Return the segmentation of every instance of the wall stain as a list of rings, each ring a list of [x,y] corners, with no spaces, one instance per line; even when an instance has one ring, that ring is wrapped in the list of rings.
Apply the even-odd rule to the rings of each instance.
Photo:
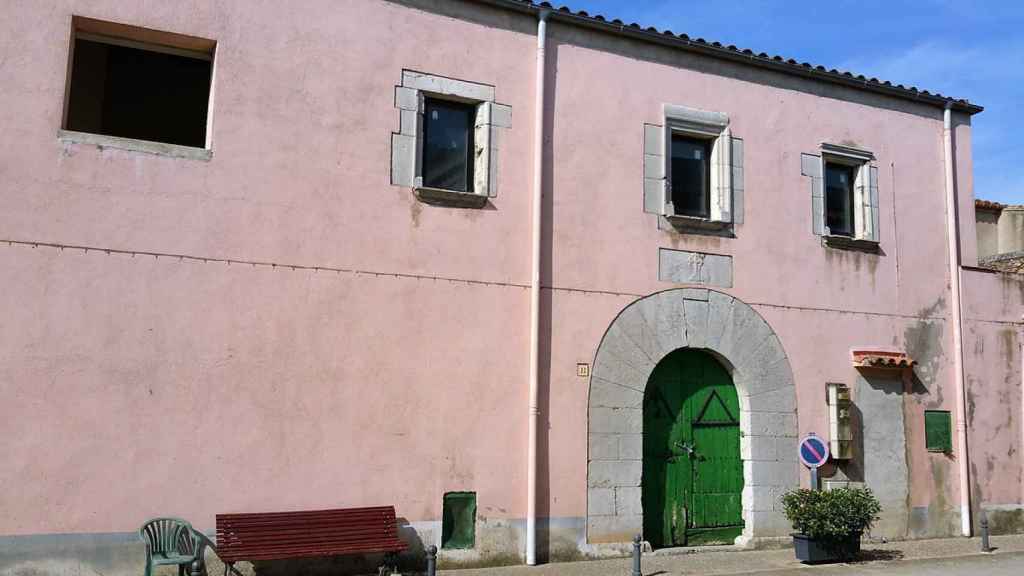
[[[917,315],[919,319],[913,322],[905,328],[903,336],[906,352],[918,363],[914,370],[914,375],[926,392],[935,389],[935,398],[928,403],[928,407],[941,406],[943,402],[943,388],[935,385],[935,377],[943,361],[943,339],[944,327],[942,321],[932,319],[945,309],[945,299],[941,297],[928,307],[920,310]]]
[[[420,219],[423,209],[422,203],[417,200],[416,198],[412,198],[410,206],[410,214],[412,222],[414,228],[418,228],[420,225]]]

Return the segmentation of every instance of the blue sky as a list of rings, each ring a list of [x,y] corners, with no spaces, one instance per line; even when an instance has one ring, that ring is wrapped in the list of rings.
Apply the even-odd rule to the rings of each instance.
[[[833,0],[803,1],[734,0],[730,2],[701,0],[564,0],[571,8],[680,33],[826,66],[969,100],[986,108],[973,119],[975,196],[1006,203],[1024,204],[1024,45],[1024,1],[920,0]]]

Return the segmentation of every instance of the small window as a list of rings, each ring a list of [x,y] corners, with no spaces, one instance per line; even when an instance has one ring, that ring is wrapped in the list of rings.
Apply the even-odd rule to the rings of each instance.
[[[205,40],[76,17],[72,48],[64,126],[65,130],[200,148],[206,148],[213,61],[213,42]],[[179,39],[191,48],[137,41],[132,35],[171,42]]]
[[[848,165],[830,162],[826,162],[825,167],[826,174],[825,183],[826,192],[825,197],[826,225],[832,235],[851,237],[855,236],[854,187],[856,176],[856,167]]]
[[[674,134],[671,139],[671,194],[675,215],[709,218],[710,192],[710,140],[701,139]]]
[[[952,452],[952,435],[951,416],[949,411],[925,411],[925,425],[926,447],[929,452],[937,452],[948,453]]]
[[[470,549],[475,547],[475,528],[476,496],[475,492],[449,492],[444,495],[443,500],[442,523],[442,549]]]
[[[424,186],[459,192],[472,192],[474,177],[474,128],[476,113],[476,105],[429,98],[425,100],[424,116],[422,173]]]

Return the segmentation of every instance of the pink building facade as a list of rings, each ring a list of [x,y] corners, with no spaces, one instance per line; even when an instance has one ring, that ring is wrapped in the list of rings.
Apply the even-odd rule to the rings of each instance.
[[[852,399],[852,456],[822,468],[825,483],[867,485],[885,507],[872,536],[892,539],[954,536],[975,529],[984,511],[997,532],[1024,531],[1022,341],[1024,279],[976,267],[970,117],[981,109],[964,102],[584,16],[516,1],[324,0],[293,6],[233,1],[197,4],[63,1],[9,4],[0,16],[0,127],[0,258],[3,286],[0,338],[0,494],[0,572],[127,573],[141,569],[142,549],[134,533],[147,518],[172,514],[212,532],[215,514],[394,504],[414,552],[443,541],[443,496],[457,491],[475,493],[474,540],[466,549],[442,549],[442,561],[459,565],[616,554],[645,526],[645,420],[653,371],[676,349],[700,351],[726,370],[737,393],[739,543],[755,547],[783,542],[791,531],[777,500],[784,491],[810,482],[795,452],[798,438],[811,432],[832,440],[828,384],[844,384]],[[75,38],[209,54],[210,70],[204,141],[184,146],[75,130],[69,121]],[[423,164],[424,98],[472,105],[474,168],[465,192],[433,188]],[[669,194],[676,134],[709,142],[708,215],[682,217]],[[851,237],[830,233],[822,185],[831,159],[857,170]],[[853,351],[905,353],[911,368],[855,367]],[[952,447],[935,451],[925,419],[948,417]],[[537,99],[538,21],[545,17],[544,89]],[[531,545],[530,476],[535,476],[535,544]],[[537,412],[531,410],[531,357],[536,360]],[[539,217],[539,261],[533,255],[534,216]],[[530,448],[530,413],[537,415],[536,445]],[[537,307],[531,306],[535,265],[539,271]],[[947,105],[951,154],[944,149]]]

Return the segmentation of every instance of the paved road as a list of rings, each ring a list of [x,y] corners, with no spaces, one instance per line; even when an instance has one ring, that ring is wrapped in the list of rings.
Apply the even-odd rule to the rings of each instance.
[[[880,562],[861,565],[839,565],[807,567],[763,572],[755,572],[760,576],[827,576],[835,575],[852,576],[856,575],[901,576],[977,575],[990,576],[1019,576],[1024,574],[1024,553],[1014,553],[979,556],[972,556],[956,558],[916,560],[897,562]]]
[[[643,572],[645,576],[719,576],[753,574],[758,576],[907,575],[937,575],[1024,576],[1024,535],[994,536],[991,543],[998,549],[995,553],[986,555],[979,553],[980,543],[977,539],[958,538],[877,543],[864,543],[864,558],[871,560],[852,564],[807,566],[797,562],[791,549],[739,551],[711,548],[700,550],[678,549],[643,555]],[[629,558],[611,559],[549,564],[534,567],[518,566],[443,571],[441,576],[629,576],[631,565]]]

